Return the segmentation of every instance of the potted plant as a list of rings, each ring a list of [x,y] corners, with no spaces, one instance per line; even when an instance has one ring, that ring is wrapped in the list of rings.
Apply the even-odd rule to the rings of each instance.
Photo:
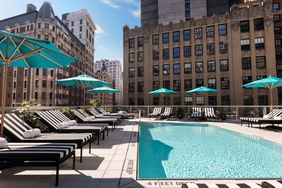
[[[21,106],[18,110],[18,111],[21,115],[24,121],[28,124],[32,126],[36,126],[38,118],[31,109],[31,101],[24,101]]]
[[[101,105],[102,104],[100,100],[96,99],[94,99],[89,102],[91,107],[95,108],[99,108]]]
[[[75,115],[74,114],[70,108],[63,108],[62,111],[62,113],[68,117],[70,119],[75,119]]]

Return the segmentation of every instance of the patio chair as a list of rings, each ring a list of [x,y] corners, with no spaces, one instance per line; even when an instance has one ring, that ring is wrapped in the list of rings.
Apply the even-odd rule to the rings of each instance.
[[[248,125],[249,127],[250,122],[255,121],[253,120],[264,119],[272,119],[278,116],[282,113],[282,110],[280,109],[273,109],[272,111],[262,117],[240,117],[241,123],[241,127],[245,121]]]
[[[162,108],[157,107],[159,108],[154,108],[152,113],[148,115],[150,116],[148,117],[155,117],[160,115],[162,110]]]
[[[0,166],[16,167],[23,166],[37,166],[35,167],[41,166],[43,167],[48,166],[52,166],[56,167],[55,181],[55,185],[58,186],[59,182],[59,176],[60,164],[73,157],[73,169],[75,169],[75,149],[77,148],[77,144],[73,143],[8,143],[6,148],[0,149]]]
[[[119,120],[123,117],[119,115],[120,116],[116,115],[105,115],[100,113],[95,109],[93,108],[89,110],[90,114],[96,117],[97,118],[115,118],[119,121],[121,121]],[[78,109],[81,110],[83,109]]]
[[[205,116],[208,118],[217,118],[217,117],[214,111],[214,108],[208,107],[206,108],[205,109]]]
[[[96,118],[93,116],[88,115],[85,113],[83,114],[77,110],[72,110],[72,111],[77,118],[78,118],[80,122],[89,123],[106,123],[112,126],[112,132],[114,128],[115,130],[116,122],[117,124],[117,119],[113,118],[112,119],[106,118]]]
[[[96,111],[98,110],[99,111],[104,115],[117,116],[121,116],[123,120],[124,119],[131,119],[129,118],[133,119],[135,118],[135,114],[133,113],[129,113],[124,111],[120,111],[117,113],[111,113],[104,110],[104,109],[100,107],[100,109],[99,107]]]
[[[161,114],[162,119],[163,118],[166,118],[171,116],[173,112],[173,108],[169,107],[166,107],[164,111],[165,112]]]
[[[90,125],[92,124],[84,125],[76,125],[72,124],[72,121],[67,121],[61,118],[58,117],[60,117],[56,111],[50,110],[52,111],[40,111],[36,112],[38,116],[42,119],[51,130],[58,133],[92,133],[93,137],[97,137],[98,142],[98,146],[100,142],[100,136],[102,136],[103,141],[105,137],[105,132],[106,130],[108,134],[108,124],[100,124]],[[64,128],[60,128],[60,125],[64,125],[62,124],[70,125]]]
[[[199,107],[192,107],[192,111],[191,118],[201,118],[202,116],[202,109]]]
[[[94,139],[91,133],[71,133],[65,134],[57,133],[59,134],[49,133],[44,133],[37,137],[26,138],[24,135],[26,131],[34,129],[22,120],[16,115],[17,114],[12,113],[10,114],[5,114],[5,123],[4,130],[7,135],[18,141],[25,142],[38,142],[36,143],[49,142],[70,143],[76,143],[78,147],[80,150],[80,162],[82,162],[82,155],[83,147],[88,144],[89,144],[89,153],[91,153],[91,144],[94,140]]]

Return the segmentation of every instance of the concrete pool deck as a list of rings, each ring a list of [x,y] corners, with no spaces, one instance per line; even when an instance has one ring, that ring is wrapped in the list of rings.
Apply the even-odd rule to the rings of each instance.
[[[257,185],[257,183],[261,184],[262,180],[201,180],[197,181],[191,180],[136,180],[137,176],[137,159],[138,137],[138,120],[126,120],[113,132],[109,132],[109,136],[99,145],[94,145],[92,153],[89,155],[87,146],[83,151],[84,155],[83,163],[79,163],[77,157],[76,170],[72,170],[72,160],[69,160],[62,164],[60,174],[59,187],[66,187],[70,188],[75,187],[84,188],[116,188],[120,187],[127,188],[137,188],[141,187],[152,188],[180,188],[182,183],[186,183],[189,187],[200,187],[196,184],[205,184],[209,187],[221,187],[216,184],[225,184],[231,188],[239,188],[239,183],[245,183],[250,187],[261,187]],[[20,167],[18,168],[11,168],[0,171],[0,187],[7,188],[14,188],[18,187],[25,188],[34,188],[38,187],[43,188],[54,187],[55,173],[55,169],[51,167],[42,168],[40,167]],[[259,138],[261,138],[282,144],[282,133],[257,129],[253,128],[241,127],[240,124],[223,122],[208,122],[209,124]],[[267,181],[276,187],[282,187],[282,184],[281,184],[274,180],[269,180]],[[142,119],[142,121],[147,121],[150,119]]]

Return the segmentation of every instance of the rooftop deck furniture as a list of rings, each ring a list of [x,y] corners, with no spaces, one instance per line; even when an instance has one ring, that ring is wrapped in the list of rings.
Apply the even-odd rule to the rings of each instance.
[[[164,118],[170,117],[173,113],[173,108],[171,107],[166,107],[164,111],[165,112],[161,114],[161,117]]]
[[[162,108],[160,107],[156,108],[154,108],[152,113],[149,114],[149,117],[155,117],[161,115]]]
[[[135,114],[133,113],[128,113],[124,111],[120,111],[117,113],[111,113],[106,111],[102,108],[101,107],[97,109],[103,114],[105,115],[109,115],[116,116],[114,115],[121,116],[122,116],[122,119],[129,119],[129,118],[133,119],[135,118]]]
[[[94,108],[93,108],[89,110],[90,114],[98,118],[115,118],[120,121],[121,118],[122,120],[122,116],[120,115],[116,115],[106,114],[108,115],[104,114],[103,114]]]
[[[214,118],[214,119],[218,118],[215,113],[214,108],[208,107],[206,107],[205,110],[205,117],[208,118]]]
[[[191,118],[202,118],[202,111],[201,107],[192,107],[192,111]]]
[[[56,174],[55,185],[58,186],[59,180],[59,176],[60,164],[73,156],[73,169],[75,169],[75,149],[77,148],[77,144],[73,143],[8,143],[8,147],[0,150],[0,165],[9,166],[7,167],[17,166],[15,167],[22,166],[56,166]]]
[[[112,130],[114,129],[117,123],[117,119],[111,118],[113,119],[105,118],[96,118],[93,116],[91,117],[90,115],[86,115],[85,113],[83,114],[77,110],[72,110],[74,114],[80,121],[80,122],[89,123],[106,123],[112,126]]]
[[[64,134],[58,133],[60,134],[48,133],[43,133],[41,136],[32,138],[25,138],[24,136],[24,132],[28,130],[34,129],[22,120],[16,115],[17,114],[12,113],[10,114],[5,114],[5,125],[4,130],[7,135],[18,141],[25,142],[35,142],[39,143],[46,142],[67,143],[73,143],[77,144],[77,145],[80,150],[80,162],[82,162],[82,149],[85,145],[89,144],[89,154],[91,151],[91,144],[94,140],[94,139],[91,133],[72,133]]]
[[[72,121],[67,121],[62,118],[60,118],[60,114],[53,110],[50,111],[40,111],[36,112],[42,119],[51,130],[58,133],[92,133],[93,137],[97,137],[98,143],[99,145],[100,141],[100,137],[102,134],[102,139],[104,140],[105,136],[105,132],[106,130],[108,134],[108,124],[102,124],[90,125],[92,124],[84,125],[72,125],[65,128],[59,128],[58,126],[63,123],[67,123]]]

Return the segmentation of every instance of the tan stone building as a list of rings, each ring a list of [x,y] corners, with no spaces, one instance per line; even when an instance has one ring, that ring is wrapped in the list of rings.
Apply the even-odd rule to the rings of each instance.
[[[69,68],[64,70],[60,69],[33,69],[13,68],[9,68],[9,74],[7,96],[7,106],[19,106],[25,100],[31,100],[34,105],[50,106],[61,105],[83,105],[84,97],[82,89],[73,87],[68,88],[64,86],[57,85],[55,80],[75,76],[86,73],[93,76],[93,58],[86,58],[85,46],[67,27],[54,13],[51,4],[46,1],[37,12],[35,5],[28,5],[26,13],[9,18],[0,21],[0,29],[7,30],[14,33],[52,41],[58,48],[71,55],[80,59],[80,62],[73,64]],[[92,99],[92,95],[88,95],[88,100]],[[2,77],[2,67],[0,67],[0,73]],[[0,87],[1,88],[2,81],[1,80]],[[93,56],[94,52],[90,55]]]
[[[95,76],[97,79],[105,81],[111,84],[113,83],[113,79],[108,73],[107,69],[104,64],[103,67],[95,73]],[[95,98],[99,99],[100,102],[101,100],[101,104],[104,105],[113,105],[113,94],[110,94],[103,93],[99,94],[95,94],[94,97]]]
[[[124,104],[134,105],[155,105],[159,104],[192,105],[200,104],[221,105],[258,105],[269,104],[268,90],[246,89],[240,87],[244,84],[270,75],[277,76],[276,60],[275,51],[275,36],[274,31],[273,8],[274,4],[269,0],[261,1],[249,2],[244,4],[234,5],[229,12],[224,15],[205,18],[197,20],[183,21],[166,25],[161,24],[156,26],[146,25],[129,29],[128,25],[124,27]],[[205,86],[218,89],[219,93],[203,95],[192,95],[186,94],[186,91],[201,86]],[[176,91],[177,95],[166,97],[155,97],[148,95],[148,92],[163,87]],[[278,92],[274,93],[274,104],[278,104]],[[282,101],[280,98],[280,105]]]

